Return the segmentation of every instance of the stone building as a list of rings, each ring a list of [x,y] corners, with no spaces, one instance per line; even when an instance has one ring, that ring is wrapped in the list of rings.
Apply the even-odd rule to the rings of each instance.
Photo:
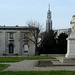
[[[64,33],[68,35],[69,36],[70,35],[72,31],[71,28],[67,28],[65,29],[61,29],[55,30],[53,31],[57,33],[56,37],[57,37],[62,33]]]
[[[30,33],[30,29],[29,28],[24,26],[20,26],[16,25],[17,26],[0,26],[0,55],[6,54],[11,55],[17,54],[20,55],[25,55],[34,56],[35,54],[35,47],[34,43],[24,36],[27,36],[32,39],[34,40],[34,38],[32,34]]]

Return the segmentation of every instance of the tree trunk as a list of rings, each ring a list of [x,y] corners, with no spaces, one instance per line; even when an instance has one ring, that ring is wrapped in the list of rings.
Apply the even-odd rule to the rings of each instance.
[[[39,56],[38,55],[37,43],[35,45],[35,56]]]

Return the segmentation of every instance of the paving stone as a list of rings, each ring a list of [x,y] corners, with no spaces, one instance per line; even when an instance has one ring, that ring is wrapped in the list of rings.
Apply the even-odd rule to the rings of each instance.
[[[6,64],[10,64],[10,66],[2,71],[44,71],[57,70],[68,70],[75,71],[75,66],[54,66],[40,67],[36,67],[35,64],[36,63],[40,60],[24,60],[24,61],[13,63],[4,63]],[[61,63],[62,65],[63,63],[60,62],[55,60],[55,61],[50,60],[54,63],[57,64]],[[2,64],[4,64],[3,62]]]

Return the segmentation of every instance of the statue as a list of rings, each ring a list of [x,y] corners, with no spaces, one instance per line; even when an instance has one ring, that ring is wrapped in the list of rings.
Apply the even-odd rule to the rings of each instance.
[[[74,14],[70,23],[72,26],[72,32],[75,32],[75,16]]]

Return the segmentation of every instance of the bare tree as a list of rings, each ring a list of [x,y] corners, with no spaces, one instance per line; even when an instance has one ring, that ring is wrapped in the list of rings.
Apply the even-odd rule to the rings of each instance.
[[[31,38],[27,36],[25,36],[35,44],[35,55],[38,55],[38,49],[37,48],[39,43],[38,40],[39,34],[42,27],[42,26],[39,22],[31,20],[29,20],[29,21],[25,23],[28,25],[30,32],[34,39]]]

